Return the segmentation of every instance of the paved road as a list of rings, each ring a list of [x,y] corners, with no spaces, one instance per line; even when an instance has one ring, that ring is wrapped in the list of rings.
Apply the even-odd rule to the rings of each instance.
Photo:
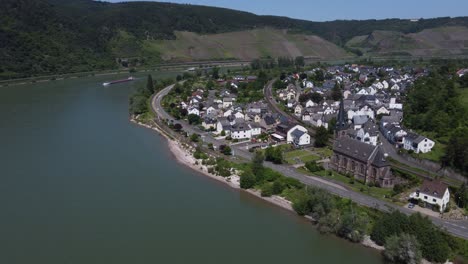
[[[277,79],[272,79],[264,88],[264,94],[266,101],[269,106],[269,108],[281,115],[286,117],[294,123],[296,123],[304,125],[308,131],[311,136],[315,135],[315,129],[311,128],[309,124],[304,123],[301,119],[294,115],[290,113],[288,113],[279,108],[274,98],[275,98],[273,94],[272,89],[273,84],[276,80]]]
[[[395,209],[407,214],[412,214],[414,211],[405,207],[401,207],[348,189],[344,186],[337,186],[337,184],[318,177],[312,177],[301,173],[295,170],[292,166],[286,165],[277,165],[269,162],[265,162],[265,166],[273,169],[289,177],[297,179],[307,185],[324,189],[335,195],[350,199],[359,204],[384,211],[389,211]],[[453,220],[448,221],[440,218],[429,216],[433,223],[445,229],[449,232],[464,239],[468,239],[468,221],[464,220],[457,221]],[[172,89],[173,85],[171,85],[162,90],[152,98],[151,105],[158,118],[172,120],[173,118],[162,108],[161,103],[162,98]],[[201,131],[197,128],[189,125],[186,121],[178,120],[177,122],[182,124],[184,128],[189,134],[196,133],[202,135],[204,142],[211,143],[216,146],[229,143],[223,140],[217,140],[209,133]],[[248,152],[243,144],[238,145],[232,145],[233,155],[249,160],[252,158],[252,153]]]

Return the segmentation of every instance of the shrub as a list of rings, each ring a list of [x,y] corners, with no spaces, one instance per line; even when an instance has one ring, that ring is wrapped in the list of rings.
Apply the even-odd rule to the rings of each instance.
[[[253,188],[256,182],[255,177],[255,176],[249,173],[244,173],[244,174],[240,176],[240,187],[243,189],[248,189]]]
[[[270,197],[273,193],[273,191],[272,184],[267,183],[267,184],[262,185],[261,190],[261,196],[264,197]]]

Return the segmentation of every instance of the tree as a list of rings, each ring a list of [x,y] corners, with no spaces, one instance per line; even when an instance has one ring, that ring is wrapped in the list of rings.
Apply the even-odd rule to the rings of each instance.
[[[180,110],[179,111],[181,116],[183,117],[187,116],[188,112],[188,110],[184,108],[180,108]]]
[[[232,155],[232,150],[230,146],[225,146],[222,151],[223,154],[227,156]]]
[[[148,111],[147,101],[148,99],[146,96],[138,94],[139,95],[132,96],[130,99],[130,113],[136,115],[144,113]]]
[[[253,187],[254,187],[255,183],[255,176],[251,174],[247,173],[241,175],[240,180],[240,187],[243,189],[249,189]]]
[[[395,210],[391,213],[385,214],[377,220],[371,233],[371,239],[379,245],[384,245],[386,238],[392,235],[399,234],[403,232],[409,232],[409,220],[407,216],[400,212]]]
[[[213,81],[211,80],[209,80],[206,85],[206,89],[210,90],[214,88],[215,85]]]
[[[303,56],[299,56],[295,58],[295,65],[299,67],[303,67],[305,65],[305,61]]]
[[[336,127],[336,123],[337,123],[336,117],[332,117],[334,118],[331,118],[328,124],[328,130],[329,134],[333,135]]]
[[[328,130],[325,127],[321,126],[316,131],[314,146],[317,147],[323,147],[327,145],[329,138],[330,134],[329,136]]]
[[[148,75],[147,79],[147,83],[146,88],[150,94],[153,94],[154,92],[154,84],[153,82],[152,75]]]
[[[181,124],[177,123],[173,125],[173,127],[176,132],[177,132],[181,131],[183,127],[182,126]]]
[[[189,114],[188,116],[188,120],[189,124],[193,125],[197,125],[201,123],[201,118],[197,115],[193,114]]]
[[[316,92],[312,92],[314,93],[311,93],[310,98],[314,103],[318,104],[323,101],[323,96],[320,94]]]
[[[337,82],[333,88],[332,87],[331,96],[332,100],[337,101],[339,101],[341,98],[342,100],[343,94],[339,83]]]
[[[385,250],[383,254],[386,259],[394,263],[398,263],[419,264],[422,258],[422,254],[419,248],[419,244],[415,236],[403,233],[399,235],[393,235],[387,238],[385,245]]]
[[[265,160],[268,161],[272,162],[275,164],[282,164],[283,158],[282,153],[280,148],[278,148],[268,147],[265,151]]]
[[[311,172],[315,172],[323,170],[323,167],[322,167],[316,163],[316,161],[305,162],[305,167]]]
[[[468,204],[468,189],[466,183],[462,183],[462,184],[458,189],[455,194],[455,200],[457,204],[460,208],[466,208]]]
[[[216,80],[219,79],[219,68],[215,67],[212,69],[212,78]]]
[[[285,188],[285,184],[280,180],[278,179],[274,181],[272,187],[272,193],[276,195],[279,194],[281,194]]]
[[[253,156],[251,165],[252,171],[254,175],[261,173],[262,173],[263,169],[263,162],[265,158],[261,151],[256,151]]]
[[[446,148],[444,157],[442,159],[443,164],[447,166],[452,166],[460,170],[465,173],[468,173],[468,152],[466,151],[468,148],[468,126],[464,126],[457,129],[450,135],[449,141]]]
[[[199,135],[195,133],[190,136],[190,140],[193,142],[198,142],[199,140]]]

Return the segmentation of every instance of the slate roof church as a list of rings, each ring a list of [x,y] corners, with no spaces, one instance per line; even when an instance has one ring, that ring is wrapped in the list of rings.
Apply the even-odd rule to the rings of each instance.
[[[388,188],[393,187],[395,183],[395,179],[391,171],[391,168],[386,156],[380,145],[374,146],[348,137],[345,132],[348,128],[344,115],[343,103],[341,100],[340,107],[340,111],[338,115],[336,130],[336,139],[333,148],[333,155],[330,164],[330,168],[342,174],[351,174],[355,179],[363,181],[366,184],[373,184],[377,186]]]

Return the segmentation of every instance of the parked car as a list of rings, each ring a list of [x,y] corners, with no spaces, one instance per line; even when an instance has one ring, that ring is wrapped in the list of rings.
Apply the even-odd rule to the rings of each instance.
[[[415,206],[415,204],[411,203],[409,203],[408,207],[409,209],[413,209]]]

